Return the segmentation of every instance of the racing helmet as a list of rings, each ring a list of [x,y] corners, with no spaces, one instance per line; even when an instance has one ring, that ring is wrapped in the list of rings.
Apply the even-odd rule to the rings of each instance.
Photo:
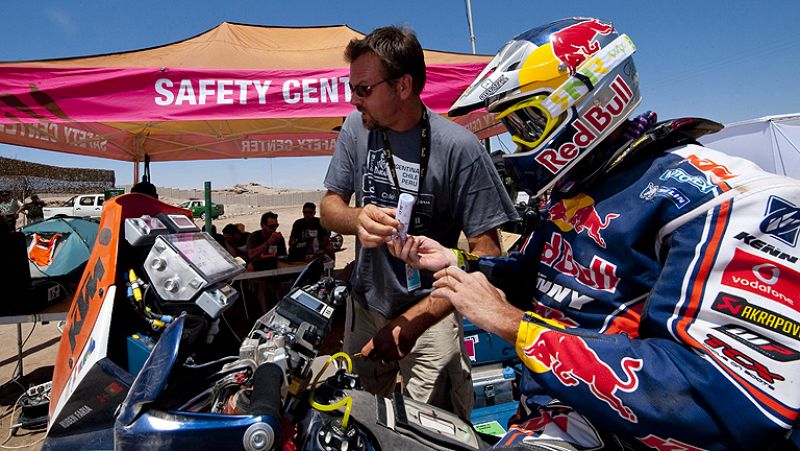
[[[451,107],[449,114],[456,117],[484,106],[503,123],[518,146],[515,153],[506,155],[506,167],[519,185],[531,196],[539,196],[565,178],[593,149],[630,116],[640,102],[638,76],[631,56],[636,48],[626,34],[619,34],[610,22],[589,18],[569,18],[534,28],[515,37],[505,45]]]

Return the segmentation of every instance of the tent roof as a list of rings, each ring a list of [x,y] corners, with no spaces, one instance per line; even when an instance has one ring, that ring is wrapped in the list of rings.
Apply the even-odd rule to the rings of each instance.
[[[0,142],[17,145],[118,160],[141,161],[146,153],[155,161],[331,155],[342,120],[353,108],[350,102],[349,69],[343,55],[348,42],[365,35],[345,25],[318,27],[279,27],[223,23],[212,29],[182,41],[141,50],[71,58],[0,63]],[[428,107],[444,116],[450,106],[492,57],[488,56],[426,50],[427,81],[421,97]],[[491,113],[475,112],[455,119],[482,139],[504,131]]]
[[[213,28],[193,37],[169,44],[138,50],[80,57],[10,62],[0,62],[0,65],[27,65],[41,67],[152,67],[230,69],[301,69],[342,67],[347,65],[343,57],[344,50],[349,40],[363,38],[364,34],[345,25],[309,27],[281,27],[224,22]],[[426,64],[488,63],[493,56],[425,50]]]
[[[719,132],[701,137],[699,141],[708,147],[750,160],[766,171],[795,178],[800,180],[800,113],[768,116],[738,122],[727,125]]]
[[[768,122],[775,122],[794,121],[800,119],[800,113],[788,113],[790,114],[774,115],[765,116],[758,118],[750,119],[742,121],[726,124],[725,128],[735,127],[744,125],[749,124],[754,124]]]

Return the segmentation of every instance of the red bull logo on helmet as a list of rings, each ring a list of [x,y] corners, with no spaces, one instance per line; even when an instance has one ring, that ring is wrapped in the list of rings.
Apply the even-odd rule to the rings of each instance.
[[[581,116],[571,124],[575,131],[570,141],[565,142],[556,148],[546,148],[536,155],[535,160],[553,174],[557,173],[575,159],[582,151],[594,144],[598,137],[608,130],[609,126],[613,123],[613,119],[623,114],[634,97],[632,90],[621,76],[617,76],[609,85],[615,95],[604,105],[595,105],[584,112]]]
[[[570,75],[574,75],[577,69],[587,58],[600,50],[600,44],[595,40],[598,35],[608,35],[614,31],[612,24],[605,24],[595,19],[580,22],[555,32],[550,35],[550,39],[554,56],[565,65]]]
[[[549,220],[553,222],[561,231],[566,232],[573,230],[579,234],[584,232],[596,243],[603,248],[606,248],[606,243],[601,234],[602,230],[606,229],[611,221],[620,215],[615,213],[610,213],[602,217],[596,210],[594,199],[587,195],[580,194],[572,198],[560,200],[552,205],[548,211]]]
[[[576,386],[582,383],[587,384],[591,393],[606,404],[624,419],[634,423],[638,421],[635,413],[617,396],[617,391],[632,392],[638,388],[639,379],[636,373],[643,367],[643,360],[626,357],[621,359],[620,363],[627,380],[622,380],[606,362],[602,361],[595,351],[580,337],[552,330],[543,330],[534,342],[523,350],[525,355],[533,365],[532,371],[543,373],[549,371],[553,373],[560,382],[566,386]]]

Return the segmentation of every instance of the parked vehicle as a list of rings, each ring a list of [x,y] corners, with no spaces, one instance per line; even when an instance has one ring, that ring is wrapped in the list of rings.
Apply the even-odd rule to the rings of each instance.
[[[178,207],[190,210],[194,218],[204,219],[206,211],[205,206],[205,200],[201,199],[190,199],[178,205]],[[220,216],[224,214],[224,205],[212,202],[211,206],[212,210],[212,219],[216,219]]]
[[[104,194],[86,194],[74,196],[60,206],[56,207],[43,207],[43,215],[44,219],[56,217],[64,217],[68,216],[85,217],[99,218],[101,215],[102,206],[105,200]]]

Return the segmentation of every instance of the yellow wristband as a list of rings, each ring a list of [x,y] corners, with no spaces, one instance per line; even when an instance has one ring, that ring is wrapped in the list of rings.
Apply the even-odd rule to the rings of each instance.
[[[457,259],[457,261],[456,266],[457,266],[464,271],[467,271],[467,268],[465,254],[464,252],[458,249],[451,249],[451,250],[455,255]]]

